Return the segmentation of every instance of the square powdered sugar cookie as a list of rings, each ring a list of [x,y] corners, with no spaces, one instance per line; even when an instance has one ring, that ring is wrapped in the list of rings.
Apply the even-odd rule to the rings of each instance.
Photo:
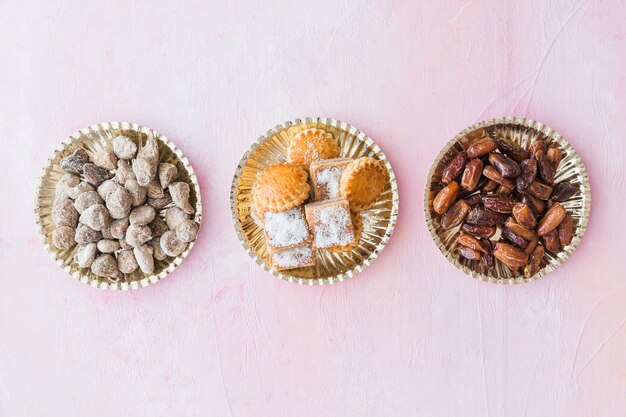
[[[264,219],[264,228],[266,239],[266,243],[270,252],[278,249],[289,248],[309,242],[311,238],[309,228],[304,215],[304,208],[300,206],[287,211],[275,213],[266,211]]]
[[[354,161],[350,158],[337,158],[335,159],[319,160],[311,163],[310,168],[310,176],[313,188],[314,198],[316,201],[339,198],[339,185],[342,172],[351,161]]]
[[[277,250],[272,253],[272,265],[275,270],[283,270],[307,267],[315,265],[316,260],[314,251],[312,249],[309,245],[302,245],[286,249],[281,249]]]
[[[340,199],[327,200],[305,205],[306,214],[306,218],[313,235],[313,249],[330,249],[337,248],[353,244],[355,240],[354,230],[351,218],[350,206],[347,200],[339,198]]]

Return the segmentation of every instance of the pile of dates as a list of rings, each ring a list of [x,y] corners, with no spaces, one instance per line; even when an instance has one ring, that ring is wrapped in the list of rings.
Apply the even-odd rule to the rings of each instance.
[[[442,188],[433,200],[433,209],[440,217],[441,226],[445,229],[460,227],[456,240],[459,254],[466,259],[478,261],[487,269],[494,269],[496,258],[519,274],[519,268],[523,268],[523,277],[530,278],[539,271],[546,250],[554,253],[571,243],[575,227],[574,220],[561,203],[569,199],[579,191],[579,186],[564,181],[555,184],[555,175],[564,153],[556,143],[546,146],[546,141],[541,137],[536,138],[525,150],[518,143],[504,137],[495,137],[483,129],[479,129],[459,142],[463,149],[445,166],[441,176]]]

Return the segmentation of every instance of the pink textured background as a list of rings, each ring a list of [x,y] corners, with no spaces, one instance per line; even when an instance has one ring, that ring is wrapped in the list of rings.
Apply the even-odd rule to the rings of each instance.
[[[626,4],[616,1],[393,1],[261,2],[252,8],[246,1],[193,2],[17,1],[0,1],[0,184],[0,416],[479,416],[623,416],[626,409],[626,297],[625,272],[626,106]],[[41,166],[63,138],[87,124],[114,120],[135,121],[162,131],[186,153],[199,175],[206,212],[197,246],[176,273],[158,285],[130,293],[102,292],[69,279],[48,257],[36,235],[32,212],[34,191]],[[354,124],[375,139],[389,157],[397,173],[401,196],[400,219],[390,244],[374,264],[353,281],[325,288],[306,288],[279,281],[258,268],[243,251],[230,222],[229,187],[235,167],[248,145],[267,129],[290,118],[308,115],[330,116]],[[422,209],[423,186],[431,161],[449,138],[477,120],[507,114],[532,117],[554,127],[574,145],[588,166],[593,192],[592,216],[583,243],[563,268],[536,283],[514,287],[488,285],[462,275],[438,253],[425,227]]]

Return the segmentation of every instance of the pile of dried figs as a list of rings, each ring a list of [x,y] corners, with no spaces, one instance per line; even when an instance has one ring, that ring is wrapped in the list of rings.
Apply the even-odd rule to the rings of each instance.
[[[130,274],[139,268],[145,274],[153,274],[156,260],[179,256],[196,237],[199,225],[191,218],[195,210],[189,201],[191,187],[185,182],[177,181],[178,169],[174,164],[160,162],[159,142],[151,135],[140,149],[128,136],[117,136],[108,146],[90,154],[84,147],[77,148],[71,155],[64,158],[60,164],[64,174],[57,184],[52,219],[56,227],[52,234],[52,244],[59,250],[69,250],[78,245],[73,261],[81,268],[90,268],[94,274],[101,277],[118,278],[123,274]]]
[[[557,170],[564,153],[556,142],[546,146],[546,140],[539,135],[526,150],[511,139],[480,129],[462,139],[459,143],[462,148],[444,167],[440,180],[443,187],[433,199],[433,209],[444,229],[460,228],[456,239],[459,254],[466,259],[478,261],[487,269],[494,268],[496,258],[519,275],[522,267],[524,277],[530,278],[539,271],[545,251],[556,253],[571,242],[575,228],[574,220],[561,203],[575,195],[579,190],[578,186],[568,182],[554,183]]]

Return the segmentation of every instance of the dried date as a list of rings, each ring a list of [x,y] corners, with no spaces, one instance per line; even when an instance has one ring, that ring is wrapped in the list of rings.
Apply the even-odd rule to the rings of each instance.
[[[560,244],[558,234],[556,230],[553,230],[547,234],[543,237],[543,243],[545,247],[545,249],[551,252],[555,252],[559,250],[560,246]]]
[[[466,223],[461,226],[461,230],[472,235],[476,237],[488,239],[495,235],[497,228],[494,226],[475,225]]]
[[[483,175],[493,181],[507,188],[511,189],[515,188],[513,182],[509,179],[504,177],[501,172],[492,166],[488,164],[483,170]]]
[[[499,213],[511,213],[514,205],[515,205],[515,201],[511,198],[507,196],[499,195],[486,195],[482,197],[482,202],[485,208],[486,208]]]
[[[442,217],[441,224],[444,229],[450,229],[459,225],[464,222],[471,208],[464,200],[459,200],[450,207]]]
[[[502,137],[496,139],[497,144],[500,151],[505,154],[518,163],[525,159],[529,158],[529,153],[525,150],[516,142],[508,138]]]
[[[520,175],[521,171],[520,167],[517,162],[510,158],[504,155],[497,153],[490,153],[488,159],[490,164],[500,171],[503,177],[516,177]]]
[[[579,191],[578,187],[568,182],[564,181],[557,184],[555,187],[551,197],[553,201],[562,202],[567,200],[573,196]]]
[[[528,255],[522,250],[511,245],[504,243],[498,242],[493,249],[493,253],[496,258],[508,266],[513,268],[521,267],[527,264],[528,259]]]
[[[507,218],[506,214],[494,212],[494,211],[481,207],[474,207],[469,213],[466,220],[467,223],[476,225],[485,226],[494,226],[498,224],[504,224]]]
[[[461,180],[461,187],[468,191],[472,191],[475,189],[482,174],[483,168],[483,164],[482,160],[478,159],[472,159],[466,164]]]
[[[465,164],[467,160],[467,152],[459,152],[445,168],[444,168],[441,179],[442,183],[447,184],[456,179],[463,171]]]
[[[521,192],[525,191],[535,180],[537,172],[537,161],[534,159],[525,159],[520,163],[520,167],[521,171],[520,176],[516,180],[516,186],[518,191]]]
[[[553,188],[549,186],[538,181],[534,181],[528,188],[528,192],[533,196],[541,200],[548,200],[552,194]]]
[[[469,260],[480,260],[482,256],[482,253],[476,250],[467,247],[461,246],[458,249],[459,254],[465,258]]]
[[[556,146],[552,145],[546,152],[547,159],[548,159],[556,171],[561,161],[563,156],[563,152]]]
[[[454,202],[456,198],[459,191],[459,186],[457,182],[453,181],[445,187],[440,190],[433,201],[433,208],[436,213],[441,214],[445,213],[448,209]]]
[[[536,224],[536,220],[535,215],[531,209],[527,204],[521,203],[517,203],[513,208],[512,212],[514,217],[518,224],[525,228],[530,229],[535,228]]]
[[[526,240],[531,241],[537,237],[536,232],[528,228],[521,226],[513,217],[509,217],[505,223],[505,227]]]
[[[542,180],[548,184],[553,184],[556,172],[555,168],[547,157],[544,152],[538,152],[534,155],[537,162],[538,167],[539,175]]]
[[[456,240],[459,244],[472,249],[478,251],[485,253],[490,252],[490,247],[486,244],[475,237],[469,234],[461,232],[458,236]]]
[[[534,197],[528,193],[525,193],[522,198],[521,202],[530,206],[533,210],[535,214],[540,214],[544,213],[546,208],[546,204],[545,202]]]
[[[565,216],[557,228],[557,233],[559,238],[560,246],[564,247],[570,244],[572,240],[573,236],[574,228],[574,222],[572,216],[568,213],[566,213]]]
[[[502,232],[502,235],[505,239],[521,249],[525,249],[528,245],[528,242],[523,238],[515,233],[510,229],[508,228],[504,228]]]
[[[486,155],[496,150],[498,146],[495,140],[490,137],[485,137],[478,140],[471,144],[467,149],[467,158],[477,158],[481,156]]]
[[[543,246],[537,245],[534,249],[531,254],[528,262],[524,269],[524,278],[530,278],[536,274],[539,271],[541,262],[543,258],[545,252]]]
[[[556,202],[552,204],[552,205],[541,220],[538,226],[537,231],[538,236],[544,236],[550,232],[556,229],[563,220],[565,216],[566,212],[563,206],[560,203]]]

